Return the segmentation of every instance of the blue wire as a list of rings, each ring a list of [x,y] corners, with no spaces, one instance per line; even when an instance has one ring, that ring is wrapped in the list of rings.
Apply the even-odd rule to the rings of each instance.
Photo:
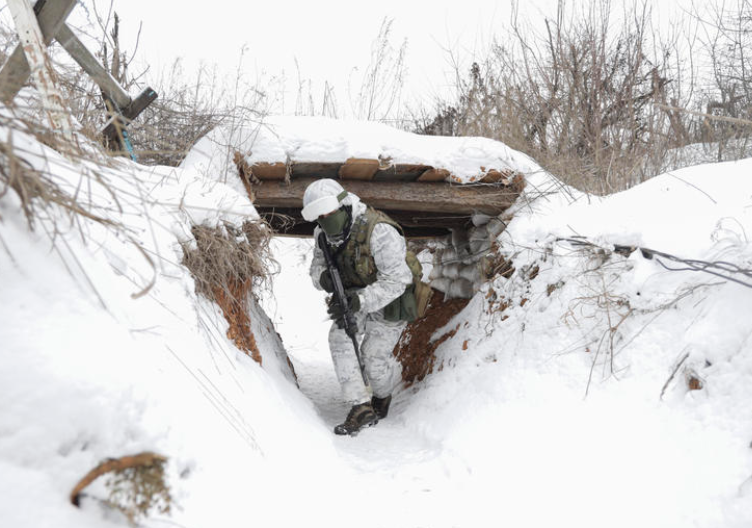
[[[121,130],[123,140],[130,157],[134,161],[138,161],[136,156],[132,145],[130,141],[129,136],[125,128]]]

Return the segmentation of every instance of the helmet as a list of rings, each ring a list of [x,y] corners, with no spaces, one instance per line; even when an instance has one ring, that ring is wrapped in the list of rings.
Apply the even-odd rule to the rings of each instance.
[[[306,189],[304,193],[302,215],[305,220],[311,222],[316,221],[319,217],[330,214],[341,207],[341,202],[348,194],[338,182],[332,179],[319,179],[311,183]]]

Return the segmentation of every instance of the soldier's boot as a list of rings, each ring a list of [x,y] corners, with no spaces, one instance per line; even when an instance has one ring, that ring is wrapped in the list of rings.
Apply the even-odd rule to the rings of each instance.
[[[387,397],[381,398],[374,396],[371,401],[371,405],[374,411],[379,419],[384,419],[388,414],[389,409],[392,397],[393,396],[389,395]]]
[[[356,435],[362,428],[374,425],[378,422],[378,417],[374,411],[369,401],[352,407],[343,423],[338,425],[334,429],[334,433],[338,435]]]

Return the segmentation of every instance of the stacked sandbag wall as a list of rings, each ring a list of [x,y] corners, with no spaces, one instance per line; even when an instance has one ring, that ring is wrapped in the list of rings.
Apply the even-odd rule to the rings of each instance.
[[[507,224],[499,217],[490,217],[486,215],[473,215],[471,228],[465,229],[453,229],[451,238],[444,247],[437,248],[433,253],[433,266],[429,276],[430,283],[433,288],[444,293],[446,298],[471,298],[490,277],[494,268],[496,240]]]

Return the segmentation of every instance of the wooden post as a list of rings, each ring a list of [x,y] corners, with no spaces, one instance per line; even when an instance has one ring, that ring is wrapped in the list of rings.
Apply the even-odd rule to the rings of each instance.
[[[62,97],[55,84],[47,53],[43,35],[33,9],[28,0],[8,0],[7,4],[12,15],[30,71],[32,81],[42,97],[43,108],[50,122],[53,132],[59,133],[67,143],[68,148],[72,148],[74,143],[70,118],[64,106]]]
[[[69,54],[95,82],[116,104],[120,108],[126,108],[132,103],[131,98],[113,77],[106,70],[66,24],[63,24],[58,31],[55,38]]]
[[[30,70],[22,45],[18,45],[8,58],[0,71],[0,99],[8,105],[29,78]],[[50,43],[59,29],[64,23],[67,17],[75,6],[77,0],[47,0],[40,8],[33,21],[41,29],[42,37],[42,42],[46,45]],[[12,2],[8,2],[9,7]]]

